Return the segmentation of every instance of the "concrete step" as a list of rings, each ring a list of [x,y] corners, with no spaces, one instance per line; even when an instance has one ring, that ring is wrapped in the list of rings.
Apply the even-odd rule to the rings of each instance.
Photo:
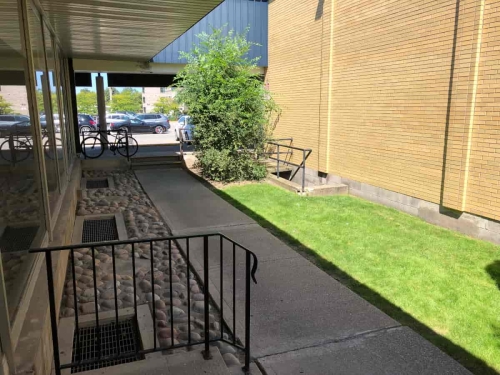
[[[197,349],[190,351],[180,352],[173,354],[154,353],[146,356],[147,358],[143,360],[79,373],[82,375],[135,375],[139,374],[144,375],[231,375],[217,347],[211,347],[212,360],[205,360],[201,350]]]
[[[166,163],[162,162],[152,162],[136,164],[132,164],[131,167],[133,170],[154,169],[175,169],[182,168],[183,166],[182,162],[178,161],[176,162],[170,162]]]
[[[167,155],[165,156],[143,157],[135,157],[131,159],[131,168],[135,170],[142,169],[159,168],[157,167],[164,168],[182,168],[182,162],[178,155]]]
[[[131,160],[132,164],[137,163],[137,164],[151,162],[172,162],[179,161],[180,159],[179,155],[174,154],[172,155],[150,156],[135,156],[131,158]]]
[[[348,194],[348,186],[343,184],[333,184],[313,186],[306,186],[305,189],[304,195],[309,196],[320,196],[337,195],[341,195]],[[283,178],[278,178],[277,176],[270,174],[266,179],[267,182],[271,184],[285,189],[289,191],[302,194],[301,185]]]

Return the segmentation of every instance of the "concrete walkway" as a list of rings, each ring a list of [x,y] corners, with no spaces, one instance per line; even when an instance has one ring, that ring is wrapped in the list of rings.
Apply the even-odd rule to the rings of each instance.
[[[136,170],[137,177],[175,235],[192,234],[198,232],[218,231],[255,252],[260,261],[257,275],[258,285],[252,285],[252,323],[251,342],[252,356],[268,374],[286,375],[299,374],[347,374],[351,375],[384,374],[441,374],[471,374],[466,369],[408,328],[404,327],[345,287],[273,236],[254,221],[209,190],[187,172],[179,169]],[[210,254],[210,270],[211,288],[219,289],[221,273],[224,280],[225,299],[233,297],[226,288],[232,275],[232,268],[226,263],[220,273],[219,250]],[[239,318],[243,319],[244,293],[237,293],[236,313]],[[201,241],[190,246],[194,258],[202,259]],[[237,259],[238,267],[243,265],[243,259]],[[232,302],[224,300],[230,307]],[[210,246],[218,248],[217,243]]]

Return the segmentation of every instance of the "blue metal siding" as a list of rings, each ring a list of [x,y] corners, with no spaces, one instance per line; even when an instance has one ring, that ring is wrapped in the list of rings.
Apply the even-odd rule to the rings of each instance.
[[[198,38],[195,36],[203,32],[210,32],[211,27],[219,28],[226,25],[228,30],[234,29],[236,32],[241,33],[249,26],[248,40],[260,44],[260,46],[253,46],[249,54],[250,58],[260,57],[258,65],[266,68],[268,64],[268,2],[249,0],[225,0],[225,1],[185,33],[159,53],[153,58],[153,62],[158,63],[174,63],[172,64],[187,63],[184,59],[179,58],[179,51],[188,51],[194,43],[198,43]]]

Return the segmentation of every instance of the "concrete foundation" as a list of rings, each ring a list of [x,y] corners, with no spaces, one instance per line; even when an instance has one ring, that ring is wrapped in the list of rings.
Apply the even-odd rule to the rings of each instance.
[[[306,186],[339,184],[343,184],[349,186],[349,194],[369,200],[376,203],[382,204],[421,218],[429,223],[460,232],[472,237],[492,242],[496,244],[500,244],[500,222],[468,213],[451,210],[437,204],[361,182],[330,174],[325,177],[318,177],[318,171],[312,169],[306,168],[305,178],[306,180]],[[300,170],[293,181],[297,182],[301,181],[302,177]]]

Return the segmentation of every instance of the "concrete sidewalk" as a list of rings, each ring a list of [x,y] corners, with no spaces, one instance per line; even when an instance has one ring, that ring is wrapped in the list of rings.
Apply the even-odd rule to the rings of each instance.
[[[179,169],[151,170],[136,171],[137,177],[175,235],[192,234],[198,232],[218,231],[253,251],[259,259],[258,284],[252,286],[252,321],[251,342],[252,356],[268,374],[284,375],[299,374],[357,374],[361,375],[372,374],[471,374],[466,369],[408,328],[401,325],[348,289],[273,236],[254,221],[209,190],[187,172]],[[227,260],[220,271],[219,251],[210,252],[210,270],[211,288],[220,289],[220,274],[223,278],[224,296],[232,296],[229,289],[232,269]],[[241,319],[244,315],[244,293],[237,293],[236,313]],[[201,240],[191,245],[191,253],[199,262],[202,258]],[[241,273],[243,266],[243,257],[235,259]],[[214,239],[209,248],[219,249],[218,240]],[[233,302],[224,300],[230,308]]]

